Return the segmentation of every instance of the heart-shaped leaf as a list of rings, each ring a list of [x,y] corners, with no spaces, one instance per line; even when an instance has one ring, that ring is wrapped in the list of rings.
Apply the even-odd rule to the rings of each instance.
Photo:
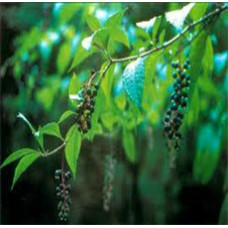
[[[144,58],[139,58],[129,64],[128,64],[124,71],[122,76],[124,89],[132,102],[139,108],[141,108],[141,104],[143,91],[144,82],[145,70]]]

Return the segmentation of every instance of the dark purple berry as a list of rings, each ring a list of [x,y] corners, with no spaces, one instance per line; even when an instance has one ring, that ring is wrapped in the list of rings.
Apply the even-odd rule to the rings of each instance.
[[[171,117],[167,116],[166,116],[164,120],[165,122],[169,122],[169,118]]]
[[[187,106],[187,102],[185,101],[183,101],[181,105],[183,106],[181,107],[186,107]]]
[[[183,118],[183,114],[182,113],[178,113],[177,116],[182,119]]]
[[[173,72],[172,75],[175,80],[177,77],[177,73],[175,72]]]
[[[99,88],[99,84],[97,84],[94,86],[97,91]]]
[[[173,68],[178,68],[179,67],[179,63],[177,62],[172,62],[171,65]]]
[[[188,59],[186,59],[185,63],[189,65],[190,63],[189,57]]]
[[[187,70],[189,67],[190,66],[186,63],[184,63],[183,68]]]
[[[180,79],[184,79],[186,75],[185,72],[181,72],[180,77],[182,78]]]
[[[89,89],[88,88],[86,92],[89,97],[91,94],[91,90]]]
[[[171,130],[171,127],[169,126],[165,126],[164,130],[166,131],[164,132],[167,132]]]

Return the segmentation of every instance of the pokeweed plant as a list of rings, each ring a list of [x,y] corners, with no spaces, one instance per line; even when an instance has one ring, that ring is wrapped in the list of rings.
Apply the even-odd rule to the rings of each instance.
[[[81,143],[83,139],[93,140],[95,135],[102,133],[102,128],[112,131],[115,124],[119,127],[122,137],[122,143],[126,156],[131,163],[135,163],[137,159],[134,137],[134,129],[141,123],[143,118],[149,118],[151,103],[150,97],[153,92],[151,66],[155,64],[158,59],[164,57],[167,65],[171,65],[176,71],[172,74],[175,81],[171,95],[171,102],[164,118],[164,130],[167,137],[169,151],[179,150],[181,136],[180,129],[188,103],[195,94],[194,89],[190,86],[190,82],[196,82],[203,55],[197,54],[202,48],[207,50],[211,44],[208,40],[211,28],[222,12],[228,9],[228,5],[220,5],[210,12],[206,14],[206,8],[194,3],[189,3],[181,9],[165,13],[165,15],[157,16],[149,20],[136,23],[138,28],[147,40],[146,46],[139,49],[132,47],[127,35],[122,26],[122,20],[127,10],[122,10],[109,17],[103,25],[94,15],[87,15],[87,23],[93,33],[89,36],[81,39],[81,44],[77,46],[72,63],[67,72],[71,72],[95,53],[101,54],[103,61],[99,71],[93,71],[87,81],[83,83],[79,82],[78,76],[74,73],[70,80],[69,91],[69,98],[75,109],[65,111],[56,122],[52,122],[37,128],[20,112],[17,117],[22,119],[28,126],[37,143],[37,148],[22,148],[10,154],[1,165],[1,169],[15,161],[19,161],[14,174],[12,185],[12,190],[22,174],[37,160],[54,155],[58,152],[62,153],[61,168],[55,171],[55,178],[58,182],[56,193],[59,200],[58,208],[60,220],[67,221],[70,210],[70,180],[71,176],[76,180],[78,159],[81,151]],[[114,160],[113,155],[108,155],[108,171],[105,182],[104,191],[104,207],[107,212],[110,206],[110,201],[114,175]],[[57,59],[58,73],[63,75],[70,63],[69,42],[65,42],[61,47]],[[125,66],[121,79],[125,94],[112,99],[112,87],[115,82],[114,78],[119,65]],[[47,134],[53,136],[62,143],[56,148],[50,151],[44,146],[44,138]],[[117,42],[133,52],[129,57],[113,58],[118,55]],[[69,129],[65,136],[61,134],[61,124],[69,118],[74,118],[75,122]],[[168,40],[165,40],[166,33],[169,28],[175,29],[175,35]],[[36,48],[39,44],[39,38],[33,43],[31,48]],[[134,116],[127,115],[125,110],[133,110]],[[44,20],[43,30],[48,26],[48,21]],[[61,20],[65,23],[70,19],[64,16]],[[173,163],[173,152],[170,152],[171,165]],[[197,8],[202,8],[196,16]],[[17,73],[19,66],[14,66]],[[35,30],[33,36],[39,31]],[[181,65],[184,58],[185,62]],[[127,121],[132,119],[136,121]]]

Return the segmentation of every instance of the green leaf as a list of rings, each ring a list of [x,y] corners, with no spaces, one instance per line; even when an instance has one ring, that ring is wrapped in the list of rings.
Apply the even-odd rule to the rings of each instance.
[[[105,128],[106,128],[111,132],[113,129],[114,124],[119,122],[121,121],[119,117],[116,115],[114,115],[114,113],[110,111],[108,112],[107,112],[101,115],[101,120]]]
[[[114,41],[124,44],[126,47],[130,48],[130,44],[127,36],[125,32],[125,30],[124,32],[121,28],[117,27],[113,27],[110,33],[110,35]]]
[[[116,52],[118,43],[114,41],[112,37],[110,37],[108,41],[107,52],[108,50],[108,52],[111,56],[115,54]]]
[[[197,83],[199,87],[202,92],[207,94],[211,96],[217,97],[218,100],[220,95],[219,89],[215,86],[217,85],[215,84],[213,79],[211,78],[205,77],[207,78],[203,77],[199,77],[197,81]]]
[[[65,154],[66,160],[73,174],[74,178],[76,177],[76,173],[77,161],[79,155],[81,144],[81,135],[79,131],[78,130],[76,125],[73,125],[67,133],[66,137],[66,141],[67,143],[65,149]]]
[[[119,109],[123,111],[125,109],[126,105],[126,97],[124,93],[122,93],[116,97],[115,98],[115,102],[118,108]]]
[[[109,35],[112,39],[112,40],[123,44],[129,48],[130,46],[130,44],[127,36],[125,32],[125,31],[122,30],[121,27],[122,18],[126,10],[126,9],[119,12],[118,12],[113,15],[106,21],[105,26],[108,29]],[[107,49],[108,41],[108,40],[107,39],[106,47]]]
[[[190,17],[191,17],[193,21],[195,21],[199,19],[204,15],[206,11],[208,6],[208,2],[196,2],[194,7],[192,9],[190,13]]]
[[[86,18],[86,21],[88,25],[92,31],[96,31],[96,30],[100,29],[101,25],[99,21],[96,17],[92,15],[88,15]]]
[[[161,52],[157,52],[159,53],[154,53],[154,54],[145,59],[145,74],[144,85],[142,103],[143,109],[148,113],[149,117],[150,120],[152,117],[155,122],[157,118],[155,118],[156,114],[157,109],[153,109],[152,113],[149,113],[148,111],[152,110],[151,109],[151,104],[152,104],[157,101],[158,93],[159,91],[159,94],[163,94],[161,91],[161,87],[158,91],[155,87],[155,83],[152,82],[154,81],[156,74],[156,68]]]
[[[169,12],[168,11],[165,15],[168,22],[169,21],[172,25],[178,29],[182,28],[183,25],[185,20],[195,3],[189,3],[189,4],[183,7],[182,9]]]
[[[210,180],[214,173],[220,156],[221,138],[221,130],[213,128],[211,124],[210,125],[208,124],[209,125],[204,125],[200,130],[198,134],[197,147],[197,153],[195,159],[194,158],[193,175],[195,180],[201,182],[202,184],[206,184]]]
[[[66,3],[68,4],[63,4],[63,5],[60,10],[59,17],[58,15],[59,21],[59,22],[63,24],[64,23],[66,23],[71,20],[77,11],[81,8],[81,4],[79,3]]]
[[[26,117],[21,113],[20,113],[16,116],[19,118],[23,119],[29,127],[33,135],[34,133],[35,135],[36,130],[35,129]]]
[[[21,175],[26,171],[31,164],[41,156],[41,153],[37,152],[35,152],[24,156],[19,162],[15,170],[13,181],[11,189],[11,191],[18,180]]]
[[[106,107],[108,108],[112,108],[111,107],[112,100],[111,102],[112,96],[112,90],[114,75],[113,77],[115,67],[114,63],[108,70],[106,73],[105,77],[102,80],[101,85],[101,89],[103,90],[105,98],[106,103]],[[102,65],[101,70],[102,73],[105,68],[106,68],[107,64],[109,64],[110,63],[106,62]]]
[[[131,100],[138,108],[141,108],[142,97],[144,84],[144,72],[145,74],[144,58],[139,58],[129,64],[128,64],[124,71],[122,76],[124,89]]]
[[[89,52],[80,45],[77,50],[73,60],[73,62],[69,70],[70,71],[80,64],[83,61],[91,54],[93,53]]]
[[[57,67],[59,74],[63,74],[65,70],[69,63],[71,56],[70,52],[71,50],[71,46],[69,42],[66,42],[62,44],[59,51],[57,59]]]
[[[92,40],[94,44],[96,44],[101,47],[105,49],[107,49],[109,38],[109,32],[107,28],[102,28],[98,30],[94,33],[93,38],[93,40]]]
[[[199,87],[195,86],[193,93],[190,98],[189,112],[188,110],[187,114],[187,118],[188,124],[189,126],[196,122],[198,120],[199,112],[199,104],[200,102],[199,97],[199,93],[198,88]]]
[[[64,120],[71,116],[76,114],[76,113],[70,110],[68,110],[64,112],[61,116],[58,121],[58,124],[62,123]]]
[[[79,79],[75,73],[74,72],[72,78],[71,76],[70,84],[68,90],[68,92],[69,98],[75,108],[77,106],[77,102],[78,96],[77,94],[81,86],[81,84],[79,80]]]
[[[210,77],[212,73],[213,69],[213,56],[214,58],[213,52],[213,48],[211,40],[211,39],[208,35],[205,46],[205,51],[202,63],[203,63],[203,69],[205,78],[206,77]]]
[[[41,129],[41,133],[44,134],[55,136],[61,139],[63,139],[61,135],[60,129],[58,124],[55,122],[51,122],[53,123],[49,123],[42,127]]]
[[[31,153],[35,153],[38,151],[28,148],[22,148],[24,149],[20,149],[14,152],[8,156],[0,167],[0,169],[19,159],[22,157]]]
[[[202,32],[193,42],[191,46],[190,53],[190,58],[191,64],[190,71],[190,75],[193,81],[194,83],[195,81],[199,75],[202,68],[202,60],[205,52],[205,48],[207,36],[205,32]]]
[[[161,23],[162,17],[160,16],[159,15],[156,19],[156,20],[153,27],[152,34],[152,40],[155,41],[156,40],[156,36]]]
[[[109,18],[105,23],[105,27],[111,28],[112,30],[112,28],[117,26],[121,26],[122,18],[126,10],[127,9],[123,10],[119,12],[116,13]]]
[[[163,30],[162,31],[159,36],[159,43],[162,44],[165,38],[166,30],[165,29]]]
[[[134,138],[133,134],[129,131],[125,129],[123,129],[122,143],[124,148],[125,154],[129,160],[130,162],[134,163],[136,160],[135,147]]]

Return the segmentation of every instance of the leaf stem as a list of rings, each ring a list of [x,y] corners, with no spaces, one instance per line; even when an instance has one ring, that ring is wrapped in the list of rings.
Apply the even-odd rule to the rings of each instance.
[[[66,144],[65,140],[60,146],[51,151],[47,153],[42,153],[43,158],[44,157],[47,157],[52,155],[56,153],[63,148]]]
[[[108,70],[113,63],[114,63],[110,57],[108,64],[107,65],[101,74],[99,81],[99,84],[100,82],[105,75]]]

